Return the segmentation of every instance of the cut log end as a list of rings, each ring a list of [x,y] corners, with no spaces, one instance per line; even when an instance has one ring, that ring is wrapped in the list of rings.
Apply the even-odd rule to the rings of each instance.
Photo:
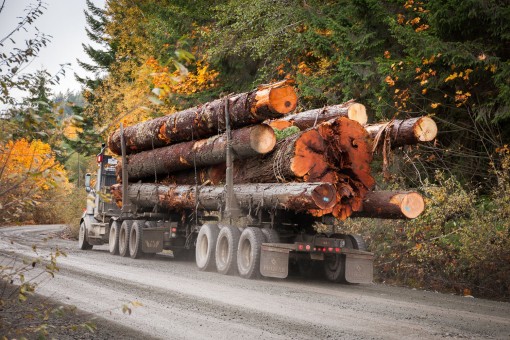
[[[283,114],[287,114],[291,112],[296,108],[298,99],[295,91],[293,87],[289,86],[284,86],[282,87],[269,89],[267,103],[270,110],[276,113]]]
[[[413,219],[417,217],[424,211],[425,205],[423,198],[419,193],[415,192],[411,192],[409,193],[396,195],[391,199],[390,203],[398,204],[403,215],[410,219]]]
[[[333,207],[337,203],[336,198],[336,191],[333,185],[325,183],[318,186],[313,190],[312,194],[312,198],[317,206],[323,209],[329,209]]]
[[[273,150],[276,144],[276,137],[274,131],[270,126],[266,125],[258,125],[251,129],[250,138],[250,145],[252,149],[260,154],[264,154],[269,152]]]
[[[357,103],[353,103],[355,104],[350,105],[348,109],[348,113],[347,115],[349,119],[354,120],[361,124],[361,125],[365,125],[367,123],[368,119],[365,106],[361,104]]]
[[[437,126],[433,119],[429,117],[421,117],[418,121],[414,126],[414,133],[418,141],[422,142],[426,142],[431,141],[435,139],[438,131]]]

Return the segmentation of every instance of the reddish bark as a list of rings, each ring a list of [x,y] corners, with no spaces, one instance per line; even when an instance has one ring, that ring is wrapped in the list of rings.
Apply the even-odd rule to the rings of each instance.
[[[124,133],[128,154],[161,147],[175,143],[205,138],[215,135],[220,131],[225,130],[225,99],[221,98],[205,104],[169,115],[150,120],[125,128]],[[237,128],[263,121],[267,119],[278,118],[294,110],[297,104],[297,97],[295,91],[286,81],[260,87],[256,90],[249,92],[235,95],[228,98],[228,108],[231,127]],[[113,153],[121,155],[120,142],[120,130],[116,130],[110,137],[108,141],[108,146]]]

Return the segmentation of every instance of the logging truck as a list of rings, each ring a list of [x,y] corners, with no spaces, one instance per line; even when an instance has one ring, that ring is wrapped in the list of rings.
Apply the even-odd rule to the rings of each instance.
[[[178,212],[161,209],[161,205],[154,203],[154,198],[163,195],[169,188],[163,185],[146,186],[140,183],[127,185],[121,209],[108,196],[117,179],[115,168],[118,162],[114,157],[106,155],[104,145],[97,157],[98,168],[95,188],[91,187],[91,174],[85,175],[85,186],[88,193],[86,212],[82,216],[79,233],[79,249],[89,250],[95,245],[109,244],[109,253],[135,259],[152,256],[165,250],[171,250],[175,259],[195,259],[198,269],[231,275],[236,273],[245,278],[269,277],[286,278],[290,268],[304,276],[323,275],[332,282],[371,283],[373,276],[373,254],[366,251],[362,238],[358,235],[317,233],[313,228],[316,223],[332,225],[335,219],[330,216],[314,217],[308,214],[296,213],[288,207],[329,207],[334,200],[335,190],[329,183],[284,183],[245,185],[222,186],[184,187],[178,195],[189,198],[190,204]]]
[[[139,258],[170,250],[175,258],[195,258],[198,269],[228,274],[238,274],[244,278],[271,277],[286,278],[291,267],[304,275],[324,275],[333,282],[368,283],[373,280],[373,254],[367,251],[362,238],[356,235],[334,233],[336,221],[349,217],[416,218],[424,209],[423,198],[416,192],[373,191],[375,184],[370,165],[373,152],[382,144],[381,150],[433,140],[438,132],[434,121],[427,116],[367,125],[366,107],[353,101],[294,114],[288,115],[297,105],[297,95],[292,87],[284,80],[246,93],[224,97],[199,106],[123,128],[122,124],[108,138],[108,149],[122,159],[105,154],[106,144],[98,155],[98,169],[95,189],[91,188],[91,175],[87,174],[85,181],[89,194],[86,211],[81,220],[78,246],[85,250],[108,242],[111,254]],[[277,142],[275,131],[294,126],[294,131]]]

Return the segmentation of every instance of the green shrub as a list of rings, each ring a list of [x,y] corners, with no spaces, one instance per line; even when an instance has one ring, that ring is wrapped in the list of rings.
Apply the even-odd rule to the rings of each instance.
[[[454,177],[447,178],[443,173],[437,172],[434,185],[426,181],[423,190],[426,201],[426,210],[419,218],[409,221],[402,221],[367,219],[347,220],[341,228],[364,236],[370,250],[376,254],[376,275],[378,280],[392,283],[409,285],[415,287],[468,294],[510,300],[510,294],[510,204],[510,153],[508,148],[503,148],[500,165],[495,169],[499,185],[490,196],[477,196],[475,191],[466,190]]]

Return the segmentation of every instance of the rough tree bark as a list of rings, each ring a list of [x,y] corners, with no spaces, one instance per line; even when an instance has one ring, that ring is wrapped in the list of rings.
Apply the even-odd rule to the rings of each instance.
[[[236,184],[233,189],[240,206],[245,209],[261,207],[268,209],[283,209],[298,212],[307,212],[317,215],[321,215],[323,210],[331,208],[335,203],[336,193],[333,185],[326,183],[260,183],[256,184]],[[139,207],[151,209],[155,206],[166,210],[177,211],[196,208],[203,209],[217,211],[223,207],[225,200],[225,186],[207,186],[198,188],[198,197],[196,193],[197,187],[192,185],[165,185],[146,183],[128,185],[128,198]],[[112,195],[117,202],[122,204],[122,186],[117,184],[111,187]]]
[[[365,128],[373,140],[382,140],[389,139],[391,147],[397,147],[431,141],[435,139],[438,131],[436,123],[429,117],[420,117],[401,120],[396,120],[389,122],[366,125]]]
[[[320,124],[315,127],[288,137],[278,142],[273,152],[262,157],[253,157],[243,160],[236,160],[234,167],[234,183],[308,182],[323,182],[332,183],[335,187],[337,195],[337,204],[329,211],[337,218],[344,219],[356,211],[360,210],[365,193],[374,186],[374,180],[370,173],[370,165],[372,154],[368,135],[362,126],[355,121],[342,117]],[[199,184],[219,184],[224,182],[225,178],[224,165],[219,165],[203,169],[198,172],[197,177]],[[195,184],[195,173],[185,172],[170,175],[164,183]]]
[[[221,134],[204,140],[193,141],[174,144],[152,150],[143,151],[139,153],[129,155],[127,165],[129,181],[142,179],[146,177],[158,177],[163,178],[173,172],[188,169],[224,163],[226,159],[227,140],[225,134]],[[261,154],[265,154],[273,150],[276,143],[276,138],[273,129],[266,125],[262,124],[243,128],[232,131],[232,147],[236,157],[240,159]],[[117,175],[119,176],[122,164],[117,164]]]
[[[417,217],[424,211],[425,205],[423,198],[419,193],[411,191],[373,191],[367,193],[363,201],[363,206],[362,210],[355,213],[352,217],[388,218],[386,219],[412,219]]]
[[[266,122],[272,127],[281,130],[292,126],[296,126],[301,130],[305,130],[323,122],[339,117],[345,117],[356,121],[362,125],[365,125],[367,121],[366,109],[364,105],[355,102],[352,100],[345,103],[337,105],[329,106],[319,109],[315,109],[285,116],[284,118],[277,119]]]
[[[128,153],[133,153],[169,145],[174,143],[210,137],[225,129],[225,99],[221,98],[205,104],[169,115],[150,120],[125,128],[124,133]],[[297,104],[297,96],[293,88],[289,86],[287,81],[259,87],[257,90],[228,97],[228,106],[231,128],[237,128],[270,119],[280,117],[294,110]],[[116,130],[110,137],[107,145],[114,154],[121,154],[120,143],[120,130]]]

